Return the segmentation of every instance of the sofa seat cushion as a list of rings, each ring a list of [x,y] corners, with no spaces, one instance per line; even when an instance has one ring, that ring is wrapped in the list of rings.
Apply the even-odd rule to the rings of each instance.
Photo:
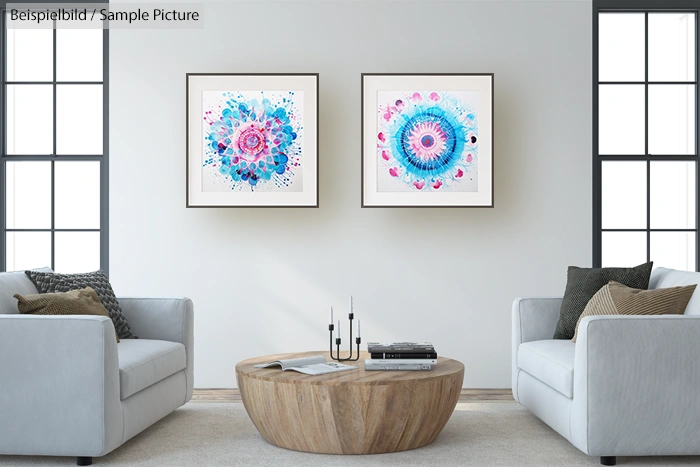
[[[166,341],[142,339],[123,339],[118,345],[118,350],[120,381],[120,399],[124,400],[136,393],[186,368],[186,356],[184,344]]]
[[[536,378],[567,397],[573,398],[573,384],[575,344],[569,340],[558,340],[545,340],[529,342],[521,344],[518,350],[518,368]]]

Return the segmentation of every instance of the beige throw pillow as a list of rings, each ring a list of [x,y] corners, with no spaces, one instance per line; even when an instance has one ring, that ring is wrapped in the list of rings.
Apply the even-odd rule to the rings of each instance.
[[[82,288],[66,292],[56,293],[32,294],[23,296],[18,294],[13,295],[18,301],[18,309],[21,314],[46,315],[93,315],[109,317],[109,313],[103,305],[94,289],[90,287]],[[118,336],[115,332],[117,342],[119,342]]]
[[[610,315],[650,315],[683,314],[690,299],[697,285],[682,286],[659,289],[644,290],[631,288],[614,281],[610,281],[593,296],[586,306],[576,325],[576,329],[572,341],[576,342],[579,326],[583,318],[587,316]]]

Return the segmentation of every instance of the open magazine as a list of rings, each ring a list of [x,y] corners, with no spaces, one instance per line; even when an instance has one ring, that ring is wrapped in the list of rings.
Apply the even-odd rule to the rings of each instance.
[[[255,365],[256,368],[266,368],[274,366],[280,366],[283,371],[291,370],[310,375],[319,375],[357,369],[357,367],[345,365],[335,362],[326,362],[325,356],[316,356],[310,357],[292,359],[278,360],[263,364]]]

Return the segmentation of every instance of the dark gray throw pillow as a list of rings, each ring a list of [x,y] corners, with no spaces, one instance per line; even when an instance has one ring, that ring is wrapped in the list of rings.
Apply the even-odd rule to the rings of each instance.
[[[568,267],[567,283],[560,311],[560,316],[553,339],[572,339],[579,319],[590,299],[604,286],[612,280],[634,289],[648,289],[653,262],[649,262],[632,268],[581,268],[573,266]]]
[[[46,293],[65,292],[90,287],[95,290],[103,306],[106,308],[113,323],[117,334],[120,339],[133,339],[138,337],[133,335],[128,324],[106,275],[101,271],[97,271],[89,273],[75,274],[66,274],[48,273],[29,270],[24,272],[32,281],[38,289],[40,293]]]

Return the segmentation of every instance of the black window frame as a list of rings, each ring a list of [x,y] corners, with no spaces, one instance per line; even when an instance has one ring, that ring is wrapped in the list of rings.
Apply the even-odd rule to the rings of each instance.
[[[651,232],[695,232],[695,269],[700,271],[700,200],[698,196],[700,180],[700,5],[697,0],[592,0],[592,39],[593,43],[592,58],[592,93],[593,143],[592,147],[593,177],[593,222],[592,263],[593,267],[602,267],[602,232],[646,232],[646,260],[651,261]],[[650,155],[648,145],[649,139],[648,116],[648,93],[650,84],[662,84],[648,79],[648,19],[649,13],[664,13],[662,12],[695,13],[695,77],[693,82],[669,82],[664,84],[688,84],[695,86],[695,155]],[[599,95],[598,90],[600,84],[625,84],[625,82],[599,81],[599,36],[599,13],[645,13],[645,78],[643,82],[636,82],[628,84],[643,84],[645,88],[645,155],[599,155]],[[650,209],[651,203],[651,161],[695,161],[695,229],[652,229]],[[646,161],[646,229],[602,229],[602,165],[603,161]]]
[[[6,271],[7,259],[7,232],[51,232],[51,268],[55,269],[55,232],[100,232],[100,268],[107,276],[109,273],[109,28],[103,29],[103,74],[102,81],[57,81],[56,70],[56,28],[53,29],[53,76],[51,81],[33,82],[7,81],[7,55],[6,51],[7,37],[6,18],[7,4],[12,2],[1,1],[0,6],[0,32],[2,41],[0,41],[0,213],[0,271]],[[53,88],[53,155],[7,155],[6,122],[7,109],[5,96],[7,84],[51,84]],[[101,155],[56,155],[56,93],[57,85],[103,85],[103,146]],[[54,219],[55,208],[54,199],[55,190],[54,175],[55,161],[100,161],[100,229],[56,229]],[[51,161],[51,229],[7,229],[6,220],[6,165],[7,161]],[[60,0],[44,0],[40,3],[66,3]],[[90,0],[71,0],[71,3],[90,3]]]

